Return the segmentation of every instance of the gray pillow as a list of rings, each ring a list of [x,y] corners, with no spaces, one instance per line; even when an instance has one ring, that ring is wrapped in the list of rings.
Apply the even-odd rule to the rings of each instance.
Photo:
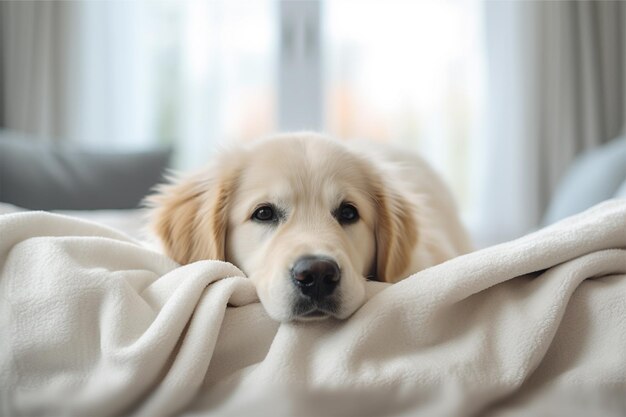
[[[614,198],[622,198],[626,199],[626,178],[623,183],[620,186],[614,196]]]
[[[169,161],[171,150],[164,149],[127,153],[97,152],[57,146],[36,141],[24,135],[0,130],[0,201],[29,209],[56,210],[122,209],[137,207],[143,198],[157,182],[162,181],[162,175]]]
[[[561,219],[585,210],[603,201],[615,197],[621,184],[626,180],[626,136],[611,141],[600,147],[587,152],[576,159],[561,181],[553,195],[543,220],[544,225],[550,224]]]

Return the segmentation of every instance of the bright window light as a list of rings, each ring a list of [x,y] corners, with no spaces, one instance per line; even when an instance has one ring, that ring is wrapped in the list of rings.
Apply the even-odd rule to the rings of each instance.
[[[470,204],[469,155],[472,142],[480,128],[484,68],[481,25],[481,5],[479,1],[456,0],[386,1],[359,0],[330,2],[324,4],[324,20],[326,103],[326,124],[330,133],[345,139],[361,138],[401,144],[418,151],[445,176],[464,208]]]

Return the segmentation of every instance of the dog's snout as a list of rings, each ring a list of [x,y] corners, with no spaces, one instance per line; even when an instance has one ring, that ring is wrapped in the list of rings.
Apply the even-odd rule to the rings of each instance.
[[[329,295],[334,291],[340,281],[341,273],[338,264],[333,260],[329,258],[318,256],[305,256],[298,259],[294,265],[291,272],[293,281],[303,294],[316,300],[320,300]]]

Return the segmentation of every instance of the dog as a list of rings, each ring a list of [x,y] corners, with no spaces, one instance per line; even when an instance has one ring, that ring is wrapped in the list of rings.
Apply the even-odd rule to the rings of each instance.
[[[280,322],[348,318],[364,303],[366,279],[394,283],[416,272],[471,250],[468,236],[458,216],[452,196],[442,181],[422,159],[406,151],[381,145],[342,143],[315,133],[293,133],[279,135],[221,151],[205,169],[158,186],[148,200],[152,209],[151,224],[166,253],[180,264],[210,259],[230,262],[242,270],[255,284],[259,298],[270,317]]]

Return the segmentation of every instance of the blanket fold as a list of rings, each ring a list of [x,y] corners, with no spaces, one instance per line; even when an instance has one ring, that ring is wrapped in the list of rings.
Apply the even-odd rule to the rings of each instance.
[[[266,316],[252,285],[235,266],[220,261],[201,261],[183,267],[112,229],[68,217],[40,212],[0,215],[0,416],[49,416],[290,415],[307,416],[330,415],[492,415],[626,415],[626,200],[614,200],[514,241],[465,255],[415,274],[397,284],[367,283],[368,301],[349,320],[278,325]]]

